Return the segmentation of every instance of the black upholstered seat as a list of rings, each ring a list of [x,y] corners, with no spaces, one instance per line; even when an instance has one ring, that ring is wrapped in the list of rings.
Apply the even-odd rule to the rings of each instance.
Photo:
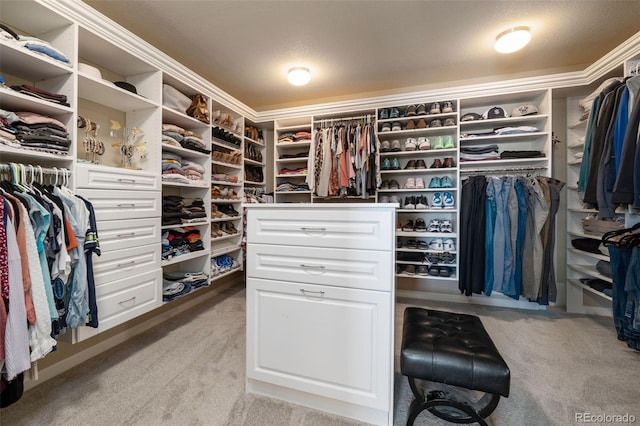
[[[405,309],[401,353],[401,373],[408,377],[412,390],[416,396],[410,415],[410,425],[420,412],[426,409],[443,418],[460,423],[477,421],[483,423],[478,418],[487,416],[496,408],[500,395],[508,397],[510,386],[510,371],[478,317],[472,315],[458,314],[420,308],[410,307]],[[491,400],[488,405],[479,409],[473,407],[473,403],[448,400],[445,392],[432,393],[426,396],[416,387],[415,379],[426,380],[483,392],[490,394]],[[438,405],[460,408],[468,417],[453,416],[439,411]]]

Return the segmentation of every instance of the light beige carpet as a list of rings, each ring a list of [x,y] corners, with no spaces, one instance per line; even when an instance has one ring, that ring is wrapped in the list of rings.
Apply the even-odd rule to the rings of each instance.
[[[0,411],[0,425],[212,425],[265,426],[274,425],[337,426],[362,424],[347,419],[269,398],[245,393],[245,290],[235,287],[192,309],[29,391],[15,404]],[[575,413],[608,414],[632,414],[640,424],[640,352],[628,349],[624,343],[617,341],[610,319],[570,315],[554,310],[539,312],[469,305],[402,300],[396,305],[396,349],[400,345],[402,313],[405,307],[410,305],[479,315],[511,370],[511,396],[502,400],[490,420],[494,426],[543,425],[575,425]],[[411,393],[405,379],[396,371],[394,424],[404,425]],[[441,425],[448,424],[425,412],[418,417],[416,425]]]

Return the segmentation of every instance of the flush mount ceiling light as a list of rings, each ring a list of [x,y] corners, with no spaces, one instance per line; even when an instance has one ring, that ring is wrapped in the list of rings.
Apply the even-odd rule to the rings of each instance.
[[[310,70],[305,67],[295,67],[288,70],[288,80],[292,85],[301,86],[305,85],[310,82],[311,77]]]
[[[526,26],[520,26],[511,28],[501,33],[496,37],[496,41],[494,47],[497,52],[502,53],[511,53],[521,49],[528,44],[531,38],[530,28]]]

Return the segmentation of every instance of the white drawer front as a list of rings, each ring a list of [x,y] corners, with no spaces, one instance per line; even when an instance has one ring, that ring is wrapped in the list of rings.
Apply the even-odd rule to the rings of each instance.
[[[152,174],[120,168],[107,168],[93,165],[79,164],[77,168],[78,188],[108,189],[113,190],[141,190],[158,191],[161,189],[160,182],[160,177]]]
[[[161,246],[159,242],[155,244],[105,252],[99,256],[93,256],[94,275],[96,287],[137,274],[150,271],[161,269]]]
[[[375,250],[388,250],[392,245],[394,232],[395,214],[394,210],[380,211],[349,209],[331,209],[311,210],[290,208],[258,209],[248,209],[248,227],[247,242],[253,243],[340,248]]]
[[[389,394],[392,390],[392,337],[393,317],[391,297],[389,293],[304,284],[298,284],[247,278],[247,377],[347,402],[384,410],[391,410]]]
[[[159,243],[161,239],[161,222],[160,218],[153,218],[151,219],[143,219],[121,220],[101,221],[97,223],[100,248],[102,253],[106,253],[110,251],[139,246],[155,244]]]
[[[160,269],[139,275],[133,276],[96,288],[99,324],[99,332],[125,322],[162,305],[162,277]]]
[[[391,291],[393,285],[393,260],[391,252],[337,249],[329,250],[311,247],[289,247],[272,245],[252,244],[247,247],[247,276],[251,277],[335,286],[384,291]]]
[[[161,192],[122,191],[104,190],[85,190],[79,189],[77,193],[90,201],[93,205],[97,222],[101,221],[121,219],[133,219],[140,218],[161,217],[162,211],[161,196]]]

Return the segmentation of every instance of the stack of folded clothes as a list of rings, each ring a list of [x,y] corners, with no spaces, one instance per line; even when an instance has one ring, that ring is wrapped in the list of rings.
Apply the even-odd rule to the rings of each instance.
[[[24,85],[13,85],[9,87],[14,90],[24,94],[48,101],[54,103],[66,106],[71,106],[67,101],[67,96],[62,94],[49,92],[45,90],[32,86],[22,84]]]
[[[192,252],[205,249],[201,239],[200,231],[194,227],[183,227],[181,228],[169,229],[164,232],[162,238],[162,259],[166,260]]]
[[[162,225],[164,226],[168,225],[192,223],[202,221],[203,218],[206,218],[206,213],[204,205],[204,201],[200,198],[187,198],[177,195],[166,195],[162,197]]]
[[[0,24],[0,36],[4,41],[12,42],[29,50],[34,53],[45,55],[66,65],[71,65],[70,61],[64,53],[54,47],[47,41],[34,37],[18,34],[5,25]]]
[[[311,132],[305,131],[300,131],[296,132],[290,132],[279,135],[278,143],[304,142],[310,141],[312,136]]]
[[[509,151],[504,151],[500,153],[500,159],[509,159],[530,158],[544,158],[545,156],[543,152],[536,150],[513,150]]]
[[[203,272],[185,272],[177,271],[173,272],[163,272],[163,301],[171,301],[198,288],[204,287],[209,285],[209,276]]]
[[[204,176],[205,170],[203,166],[197,163],[190,160],[182,159],[182,168],[184,172],[184,176],[191,182],[196,184],[204,182]]]
[[[190,180],[185,176],[185,172],[182,165],[182,157],[174,152],[162,151],[162,180],[165,182],[169,182],[189,184]]]
[[[612,283],[606,281],[601,279],[595,278],[581,278],[580,280],[583,284],[587,285],[597,291],[599,291],[611,297],[612,295]]]
[[[32,112],[17,112],[13,113],[9,111],[0,110],[0,115],[1,129],[0,140],[3,144],[18,148],[58,154],[67,155],[71,142],[66,125],[56,119],[43,115]]]
[[[167,123],[162,123],[162,143],[165,144],[175,146],[179,146],[183,148],[208,154],[211,152],[206,146],[201,136],[176,125]]]
[[[497,145],[493,144],[494,145],[480,146],[460,147],[460,162],[472,161],[495,160],[499,160],[500,158],[499,149]]]

